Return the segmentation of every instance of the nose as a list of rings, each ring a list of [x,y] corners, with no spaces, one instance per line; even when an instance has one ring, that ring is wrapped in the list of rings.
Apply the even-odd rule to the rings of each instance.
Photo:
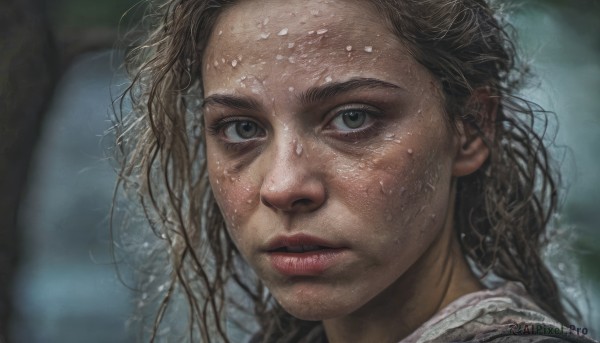
[[[274,151],[273,158],[264,165],[268,168],[260,191],[260,198],[262,203],[273,210],[290,213],[299,212],[311,212],[321,207],[324,203],[326,199],[326,189],[318,167],[316,165],[318,161],[312,161],[308,158],[297,153],[299,151],[296,144],[290,144]]]

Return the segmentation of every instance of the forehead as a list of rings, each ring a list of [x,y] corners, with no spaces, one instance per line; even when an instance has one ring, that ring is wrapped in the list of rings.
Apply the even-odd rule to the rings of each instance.
[[[279,1],[275,0],[267,1],[252,0],[240,2],[228,8],[218,18],[203,57],[204,88],[209,92],[214,89],[224,88],[227,81],[244,79],[249,76],[263,81],[267,78],[272,78],[274,71],[283,77],[300,75],[307,80],[318,78],[325,80],[337,73],[357,73],[370,68],[382,68],[381,63],[393,61],[403,64],[408,58],[404,46],[384,23],[383,16],[379,14],[365,1],[338,0]]]

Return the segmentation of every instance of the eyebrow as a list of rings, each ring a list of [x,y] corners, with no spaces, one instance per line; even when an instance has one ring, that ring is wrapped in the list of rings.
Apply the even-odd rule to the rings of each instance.
[[[298,95],[300,102],[304,104],[315,104],[336,96],[353,91],[364,89],[375,89],[379,88],[399,90],[405,90],[405,88],[390,82],[372,78],[354,78],[341,82],[330,82],[324,85],[316,87],[312,87]],[[204,98],[202,106],[215,104],[237,109],[254,111],[258,111],[261,107],[260,103],[250,97],[228,94],[214,94]]]
[[[307,91],[301,93],[299,96],[300,101],[305,104],[312,104],[321,102],[329,98],[333,97],[352,91],[364,89],[372,89],[383,88],[399,90],[406,90],[402,87],[392,83],[372,78],[354,78],[343,82],[334,82],[328,83],[322,86],[309,88]]]

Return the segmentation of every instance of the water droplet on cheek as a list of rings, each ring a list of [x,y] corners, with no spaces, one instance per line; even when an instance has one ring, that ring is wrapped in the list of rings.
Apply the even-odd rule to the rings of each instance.
[[[346,52],[347,50],[348,52],[352,51],[352,47],[353,46],[350,45],[346,46],[345,50],[346,48]]]
[[[325,82],[332,82],[332,77],[331,76],[327,76],[325,79]]]
[[[410,156],[411,155],[413,154],[413,150],[412,149],[408,149],[407,152]]]
[[[297,143],[296,148],[296,150],[295,151],[297,156],[301,156],[303,151],[303,147],[301,143]]]
[[[237,66],[238,62],[238,61],[234,59],[231,63],[232,67],[236,68],[235,67]]]
[[[373,51],[373,47],[371,46],[365,46],[364,49],[365,52],[370,53]]]
[[[284,36],[288,34],[288,28],[283,28],[280,32],[279,30],[278,36]]]
[[[329,31],[326,29],[320,29],[315,32],[319,35],[325,34],[325,33]]]

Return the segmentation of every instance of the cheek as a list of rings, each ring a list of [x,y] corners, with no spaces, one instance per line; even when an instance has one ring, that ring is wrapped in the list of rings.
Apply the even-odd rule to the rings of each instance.
[[[240,228],[244,227],[249,218],[251,212],[255,209],[259,202],[258,195],[258,190],[252,181],[245,178],[238,173],[234,172],[234,166],[228,163],[217,154],[209,154],[208,163],[208,169],[209,181],[216,201],[220,209],[231,237],[237,245],[242,240]]]
[[[345,200],[351,211],[369,222],[372,227],[372,237],[380,239],[371,239],[373,246],[392,245],[408,246],[417,245],[426,245],[441,227],[443,223],[443,216],[448,206],[450,179],[450,162],[443,152],[436,152],[429,149],[419,149],[417,144],[411,145],[415,148],[408,148],[409,144],[399,144],[366,160],[360,161],[354,170],[348,169],[339,176],[337,188],[340,189],[340,194],[354,194]],[[390,253],[398,249],[384,249]]]

